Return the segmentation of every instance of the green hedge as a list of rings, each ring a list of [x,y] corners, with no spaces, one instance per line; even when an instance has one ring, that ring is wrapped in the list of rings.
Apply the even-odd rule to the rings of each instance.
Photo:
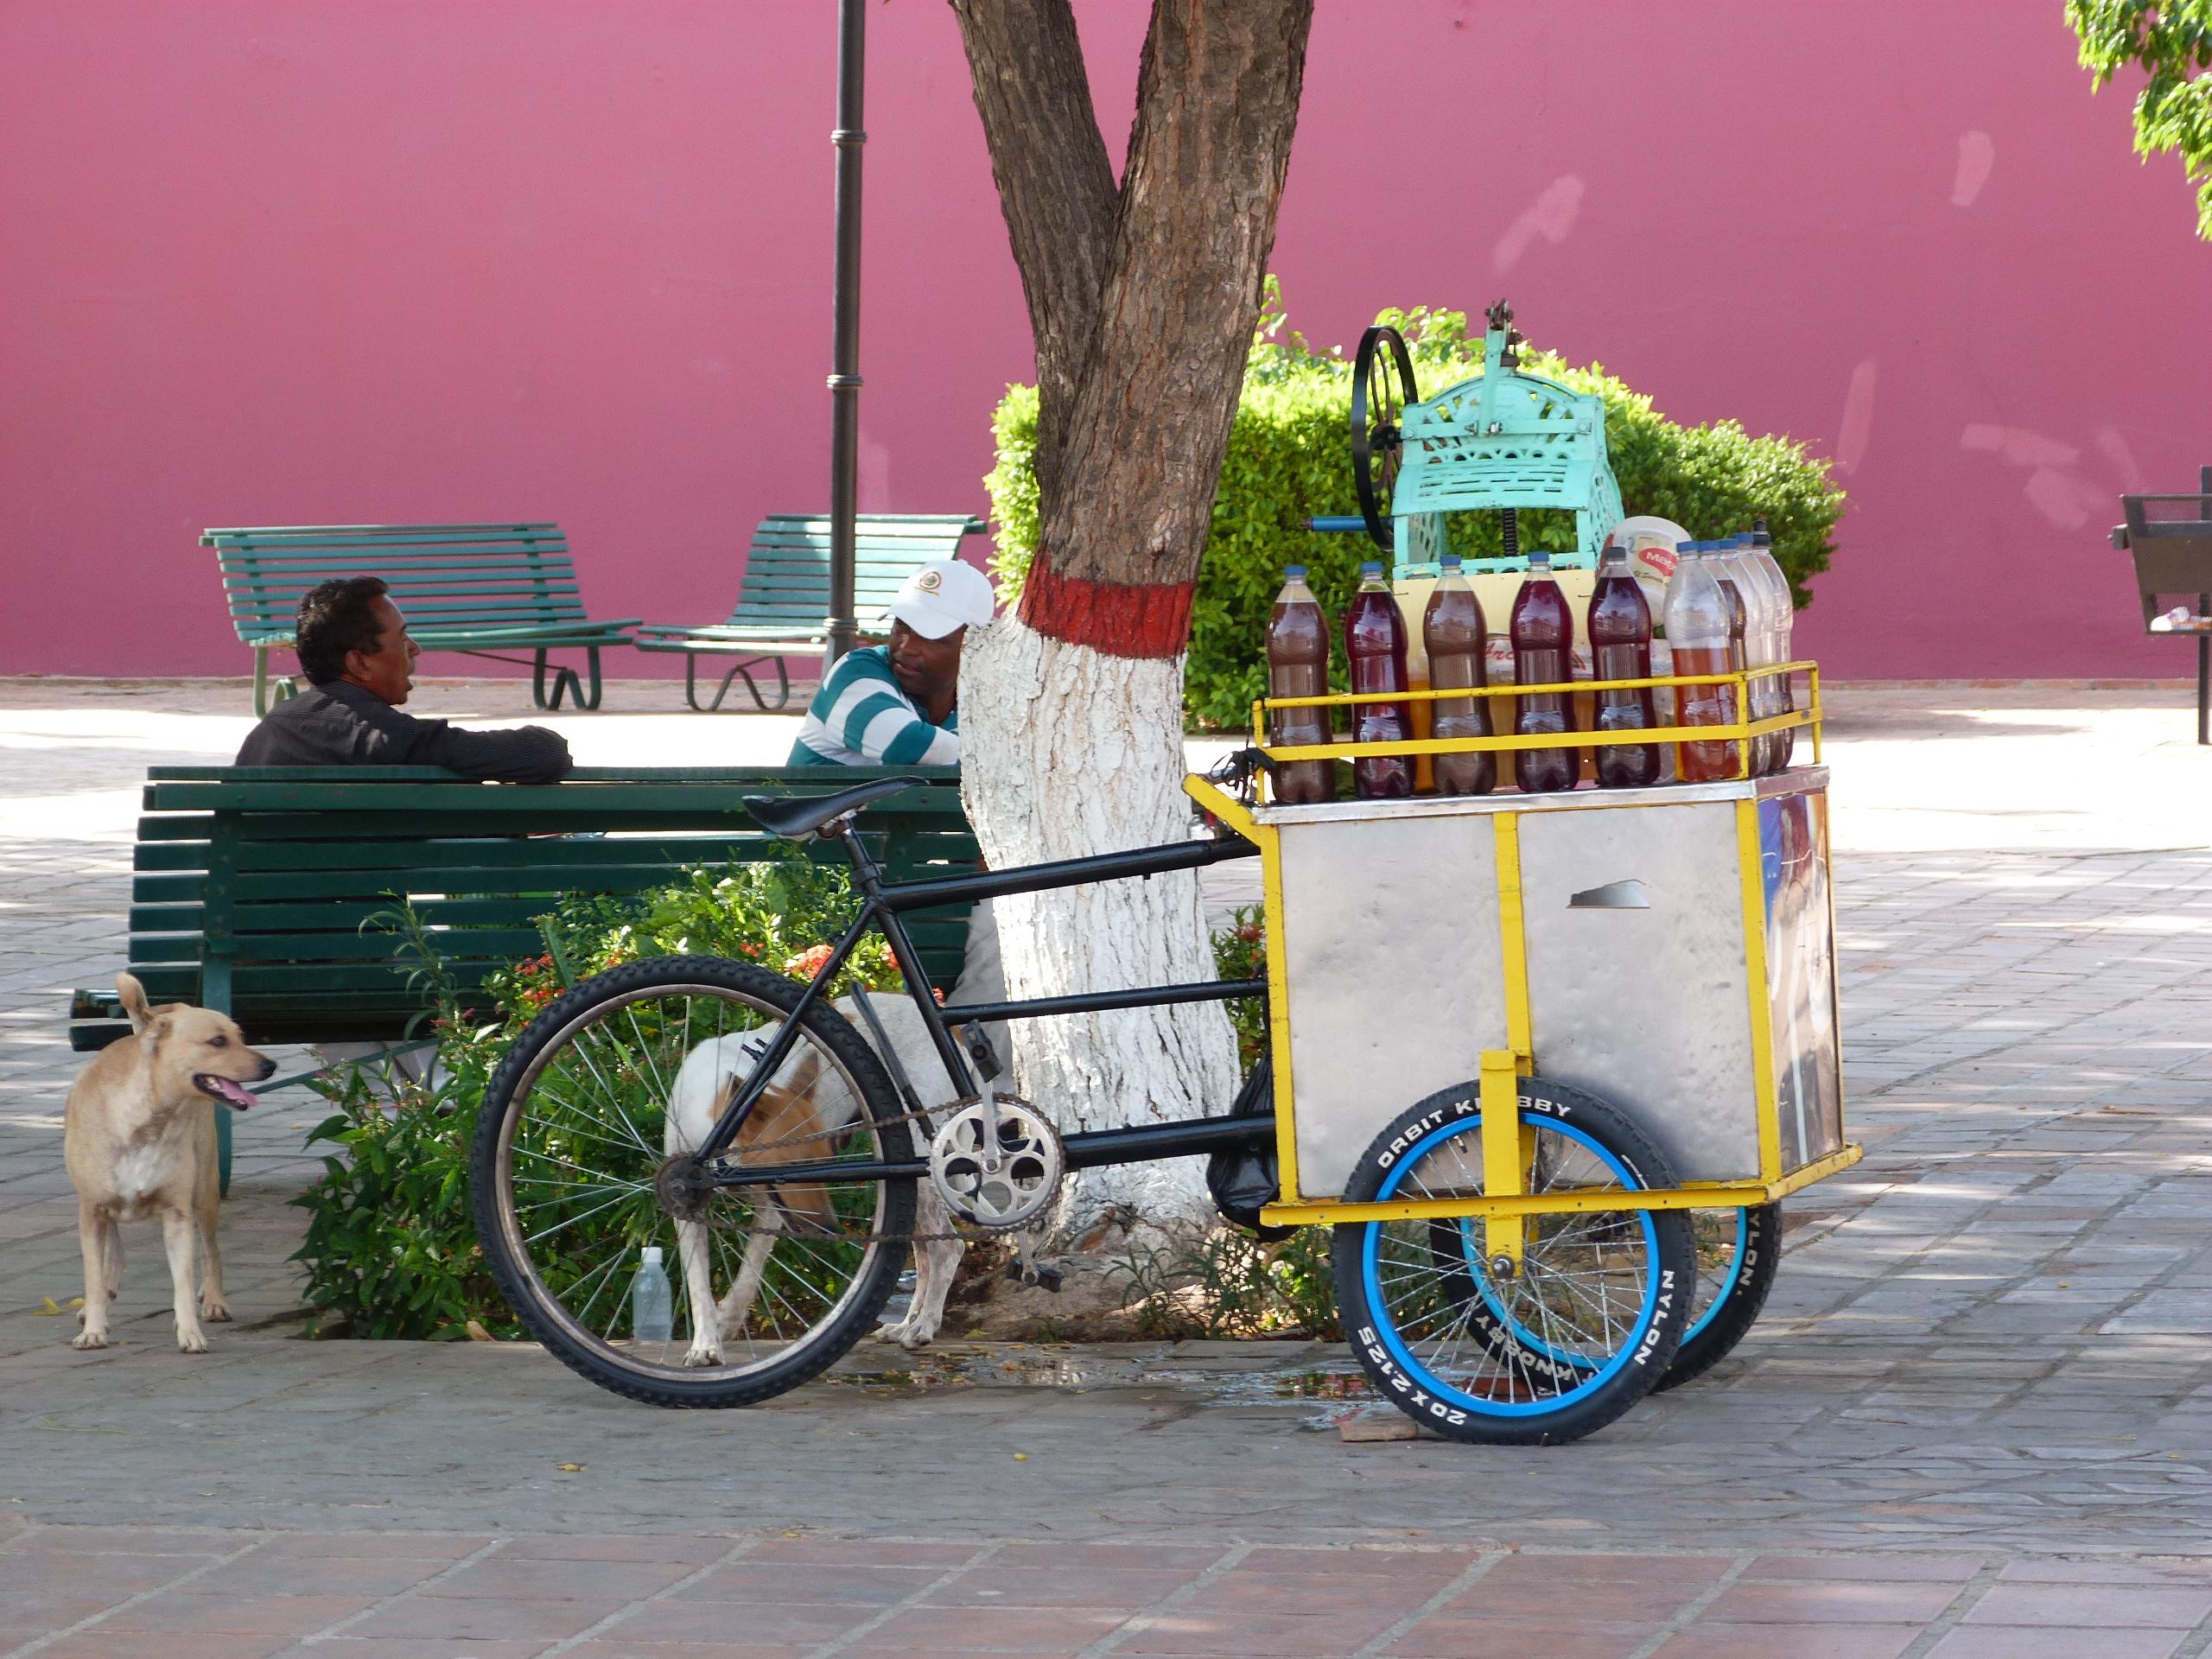
[[[1287,327],[1271,278],[1214,507],[1209,543],[1194,600],[1185,693],[1187,715],[1200,728],[1243,729],[1264,685],[1262,635],[1284,563],[1306,563],[1311,584],[1332,614],[1341,613],[1372,545],[1365,537],[1312,532],[1302,527],[1308,516],[1357,512],[1347,433],[1351,363],[1342,349],[1318,353]],[[1828,478],[1828,466],[1786,437],[1751,437],[1734,421],[1684,428],[1654,412],[1651,401],[1593,365],[1580,369],[1546,352],[1523,353],[1527,370],[1605,398],[1609,454],[1629,514],[1656,513],[1706,537],[1732,533],[1764,516],[1800,607],[1811,602],[1807,583],[1829,564],[1845,495]],[[1005,593],[1017,592],[1036,543],[1039,505],[1032,464],[1038,410],[1035,388],[1013,385],[994,415],[997,462],[987,480],[999,531],[993,567]],[[1421,308],[1379,315],[1406,334],[1422,395],[1430,396],[1480,371],[1484,344],[1463,313]],[[1469,557],[1499,554],[1497,515],[1465,512],[1449,519],[1450,545]],[[1571,514],[1523,513],[1522,544],[1567,551],[1574,546]]]

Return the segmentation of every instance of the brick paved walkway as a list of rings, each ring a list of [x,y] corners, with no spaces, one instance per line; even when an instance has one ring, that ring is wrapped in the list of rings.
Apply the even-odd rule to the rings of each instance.
[[[58,1157],[58,1104],[70,1072],[55,992],[112,970],[125,889],[131,779],[157,752],[217,753],[236,739],[230,689],[137,702],[0,685],[0,1654],[458,1656],[906,1653],[1630,1656],[2022,1659],[2090,1649],[2104,1659],[2212,1652],[2212,1139],[2211,759],[2192,747],[2182,695],[1883,692],[1839,700],[1837,837],[1851,1119],[1868,1162],[1799,1198],[1773,1306],[1729,1363],[1578,1446],[1527,1453],[1420,1442],[1347,1446],[1329,1431],[1350,1363],[1331,1345],[1016,1348],[957,1342],[916,1363],[864,1345],[844,1376],[747,1414],[655,1414],[598,1394],[525,1346],[308,1344],[287,1339],[302,1112],[273,1102],[244,1124],[238,1195],[224,1222],[242,1322],[189,1362],[168,1342],[158,1248],[137,1236],[116,1350],[75,1356],[39,1300],[75,1294],[76,1245]],[[605,718],[569,723],[580,744],[728,741],[747,760],[782,741],[770,721]],[[492,718],[521,717],[511,687],[451,692]]]

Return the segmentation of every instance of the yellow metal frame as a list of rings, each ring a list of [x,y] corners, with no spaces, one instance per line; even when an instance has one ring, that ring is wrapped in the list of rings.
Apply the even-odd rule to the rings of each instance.
[[[1493,814],[1508,1048],[1482,1053],[1478,1080],[1484,1197],[1360,1203],[1304,1198],[1299,1185],[1287,964],[1289,921],[1283,901],[1279,831],[1212,783],[1193,774],[1185,791],[1217,818],[1258,846],[1262,858],[1268,984],[1281,1198],[1261,1212],[1265,1225],[1293,1225],[1452,1217],[1482,1217],[1488,1250],[1519,1262],[1528,1216],[1593,1211],[1730,1208],[1770,1203],[1859,1162],[1864,1148],[1854,1143],[1791,1171],[1783,1169],[1765,947],[1766,918],[1757,801],[1740,798],[1735,806],[1760,1169],[1758,1179],[1643,1190],[1530,1195],[1525,1189],[1533,1134],[1520,1122],[1519,1079],[1536,1073],[1534,1015],[1529,999],[1520,859],[1520,812]],[[1262,700],[1254,707],[1255,735],[1264,734],[1268,709],[1375,702],[1732,683],[1745,708],[1751,678],[1802,672],[1808,677],[1807,708],[1760,721],[1718,726],[1403,741],[1262,747],[1271,759],[1285,761],[1687,741],[1737,742],[1744,776],[1748,776],[1750,740],[1773,731],[1809,727],[1815,764],[1821,760],[1822,715],[1817,664],[1796,662],[1736,673],[1524,687],[1467,688]]]

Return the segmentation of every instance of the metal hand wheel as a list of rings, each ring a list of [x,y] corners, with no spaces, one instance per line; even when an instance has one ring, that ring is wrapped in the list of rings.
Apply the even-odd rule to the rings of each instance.
[[[1403,410],[1420,398],[1410,356],[1402,335],[1393,327],[1377,324],[1363,334],[1355,364],[1351,418],[1351,452],[1357,493],[1368,533],[1377,547],[1389,551],[1395,548],[1391,518],[1395,485],[1402,461]]]

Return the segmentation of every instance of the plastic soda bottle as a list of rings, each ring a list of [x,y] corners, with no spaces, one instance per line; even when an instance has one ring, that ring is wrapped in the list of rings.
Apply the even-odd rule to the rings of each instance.
[[[1565,683],[1571,680],[1573,621],[1565,596],[1551,573],[1548,552],[1535,549],[1529,554],[1527,574],[1510,613],[1510,631],[1515,653],[1516,683],[1521,685]],[[1575,747],[1522,749],[1515,752],[1516,779],[1521,791],[1532,793],[1572,790],[1578,779],[1581,755]],[[1570,693],[1558,692],[1517,696],[1516,733],[1524,735],[1562,734],[1573,730]]]
[[[1408,633],[1402,613],[1382,576],[1380,561],[1363,563],[1361,585],[1344,616],[1344,634],[1351,691],[1357,693],[1395,693],[1408,690]],[[1414,768],[1409,756],[1356,758],[1352,764],[1355,791],[1362,799],[1409,797],[1414,788]],[[1409,741],[1412,729],[1408,706],[1401,702],[1354,704],[1351,719],[1351,741],[1366,743]]]
[[[1681,544],[1677,569],[1669,585],[1664,621],[1675,676],[1712,675],[1733,671],[1735,659],[1732,631],[1736,608],[1705,557],[1709,543],[1693,542]],[[1677,724],[1687,727],[1733,724],[1736,716],[1733,686],[1722,683],[1675,687]],[[1733,778],[1738,769],[1735,745],[1724,741],[1681,741],[1677,769],[1681,780],[1688,784]]]
[[[1723,576],[1741,599],[1746,616],[1743,634],[1744,667],[1762,668],[1773,661],[1771,600],[1762,576],[1751,558],[1749,534],[1738,534],[1719,545]],[[1751,720],[1762,720],[1775,711],[1772,676],[1760,676],[1748,681],[1746,699]],[[1751,740],[1751,770],[1757,774],[1773,770],[1771,734]]]
[[[1751,538],[1752,563],[1768,588],[1771,607],[1770,621],[1775,664],[1794,661],[1793,646],[1795,606],[1789,580],[1771,553],[1771,540],[1764,519],[1755,519]],[[1770,734],[1774,747],[1770,770],[1781,771],[1791,764],[1796,736],[1795,728]],[[1783,675],[1775,677],[1772,713],[1795,713],[1795,688],[1791,676]]]
[[[673,1299],[669,1278],[662,1263],[663,1252],[660,1247],[641,1247],[639,1268],[632,1285],[632,1338],[639,1344],[665,1343],[671,1339],[673,1325]]]
[[[1283,697],[1320,696],[1328,694],[1329,621],[1306,582],[1304,565],[1286,566],[1284,585],[1274,602],[1265,638],[1270,696]],[[1337,762],[1323,760],[1281,763],[1273,776],[1272,799],[1283,805],[1333,801],[1338,788]],[[1333,737],[1330,710],[1325,705],[1272,711],[1269,721],[1271,739],[1279,746],[1327,744]]]
[[[1593,654],[1594,677],[1599,681],[1642,679],[1650,677],[1652,621],[1649,607],[1630,568],[1625,549],[1610,543],[1603,551],[1586,615],[1587,633]],[[1594,747],[1595,779],[1601,788],[1645,787],[1659,781],[1662,757],[1657,745],[1622,745]],[[1652,728],[1656,724],[1651,689],[1598,692],[1593,729],[1601,732]]]
[[[1479,601],[1463,573],[1459,556],[1448,554],[1441,557],[1441,574],[1428,601],[1423,620],[1423,639],[1432,688],[1484,687],[1486,629]],[[1445,795],[1487,795],[1495,783],[1496,757],[1489,752],[1465,752],[1433,757],[1436,792]],[[1432,703],[1432,735],[1438,738],[1463,738],[1491,735],[1487,698],[1439,699]]]

